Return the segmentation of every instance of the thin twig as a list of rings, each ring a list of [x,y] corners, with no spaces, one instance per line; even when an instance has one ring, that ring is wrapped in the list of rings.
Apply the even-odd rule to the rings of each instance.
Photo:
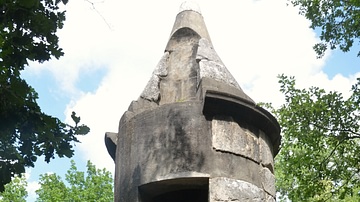
[[[89,3],[90,4],[91,4],[93,10],[97,11],[96,12],[102,19],[109,28],[111,31],[112,29],[111,25],[110,25],[102,14],[96,9],[95,4],[96,3],[104,3],[104,1],[98,2],[93,2],[89,0],[83,0]]]

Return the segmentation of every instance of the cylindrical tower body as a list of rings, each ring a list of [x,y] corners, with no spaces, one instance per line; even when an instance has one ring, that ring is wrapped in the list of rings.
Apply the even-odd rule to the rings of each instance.
[[[242,90],[233,77],[228,71],[214,50],[202,16],[197,9],[193,9],[186,7],[178,14],[165,52],[143,92],[137,101],[133,101],[128,109],[121,118],[118,133],[107,133],[105,139],[109,153],[113,158],[116,165],[115,178],[115,201],[122,202],[170,202],[184,201],[188,202],[223,201],[275,201],[274,157],[278,152],[280,141],[280,128],[275,118],[265,110],[255,104]]]

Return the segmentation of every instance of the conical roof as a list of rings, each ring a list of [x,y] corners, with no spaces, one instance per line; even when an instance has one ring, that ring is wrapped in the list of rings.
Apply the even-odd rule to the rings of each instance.
[[[251,98],[245,94],[234,78],[225,66],[215,51],[213,46],[202,15],[199,8],[195,3],[185,2],[180,6],[180,11],[177,16],[166,47],[164,55],[157,66],[152,77],[141,95],[141,98],[148,100],[157,102],[161,104],[195,99],[200,87],[205,91],[218,91],[239,97],[249,104],[256,105]]]

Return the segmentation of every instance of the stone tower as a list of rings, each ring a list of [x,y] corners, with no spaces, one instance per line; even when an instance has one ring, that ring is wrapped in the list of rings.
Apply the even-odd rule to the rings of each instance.
[[[118,133],[106,133],[105,142],[109,153],[115,162],[115,202],[183,202],[248,201],[275,201],[274,156],[278,153],[280,141],[280,128],[275,118],[268,112],[255,104],[253,100],[246,95],[222,62],[213,47],[202,16],[199,9],[184,2],[177,16],[164,54],[160,60],[143,92],[137,100],[132,102],[120,120]]]

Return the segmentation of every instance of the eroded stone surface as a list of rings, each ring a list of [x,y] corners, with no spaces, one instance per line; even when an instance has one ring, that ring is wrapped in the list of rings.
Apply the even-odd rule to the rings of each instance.
[[[166,51],[156,67],[149,81],[144,90],[140,96],[142,98],[151,101],[158,102],[160,95],[159,83],[161,78],[167,76],[167,62],[169,57],[169,53],[167,52]]]
[[[144,111],[152,109],[158,106],[157,103],[151,100],[144,99],[140,97],[137,101],[132,101],[128,109],[128,111],[134,112],[136,113],[140,113]]]
[[[240,180],[231,179],[222,177],[217,177],[219,178],[214,178],[210,179],[209,184],[209,202],[228,202],[232,201],[245,202],[262,202],[265,198],[265,194],[262,189],[250,183]]]
[[[200,79],[207,77],[227,84],[236,88],[241,89],[240,87],[234,78],[221,61],[219,57],[212,46],[212,45],[207,39],[203,38],[199,40],[199,45],[197,54],[196,59],[199,60],[200,74],[199,72]]]
[[[264,133],[265,132],[260,131],[259,145],[260,147],[260,160],[262,165],[268,168],[273,172],[274,172],[274,161],[273,152],[271,148],[271,144],[268,138]]]
[[[265,196],[266,197],[265,202],[276,202],[275,197],[272,196],[266,193]]]
[[[222,64],[220,57],[217,54],[214,49],[212,45],[207,39],[203,38],[202,37],[199,41],[197,53],[196,58],[198,60],[207,60]]]
[[[259,147],[257,138],[253,135],[252,135],[250,131],[239,126],[239,124],[234,121],[232,117],[227,116],[215,116],[212,121],[212,140],[213,148],[217,150],[222,151],[233,153],[239,155],[244,156],[258,162],[259,160]]]
[[[264,190],[269,194],[274,197],[275,197],[276,192],[275,183],[275,177],[273,173],[267,168],[262,168],[261,173],[262,185]]]

